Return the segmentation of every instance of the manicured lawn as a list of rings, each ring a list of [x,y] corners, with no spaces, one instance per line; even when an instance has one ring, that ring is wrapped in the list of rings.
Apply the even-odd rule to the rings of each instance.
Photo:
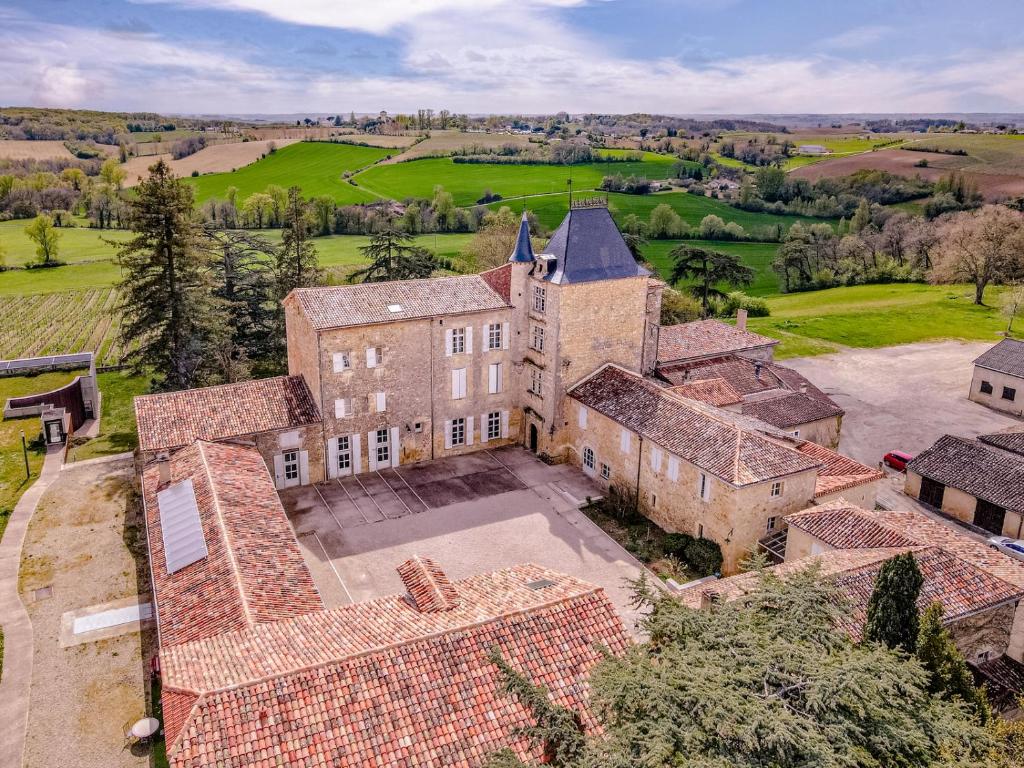
[[[450,158],[434,158],[372,167],[354,177],[358,184],[382,197],[402,200],[409,197],[430,198],[436,185],[441,185],[452,194],[458,206],[471,206],[488,190],[507,198],[567,191],[567,181],[571,177],[575,191],[599,188],[603,176],[616,174],[644,176],[649,179],[664,179],[671,176],[674,158],[652,154],[652,158],[637,162],[595,163],[570,166],[558,165],[520,165],[456,163]]]
[[[237,187],[239,204],[252,193],[263,192],[268,185],[275,184],[285,188],[295,185],[301,187],[305,198],[326,195],[333,197],[338,203],[347,204],[372,201],[375,197],[345,181],[341,176],[347,171],[356,171],[394,154],[397,150],[323,142],[300,142],[282,148],[255,163],[230,173],[209,174],[184,179],[195,187],[197,205],[212,197],[224,197],[229,186]]]
[[[130,237],[130,233],[122,230],[100,230],[83,227],[69,227],[59,229],[60,237],[58,244],[58,260],[67,263],[75,263],[110,259],[114,249],[103,240],[123,241]],[[36,262],[35,245],[25,234],[24,229],[32,220],[23,219],[0,222],[0,241],[6,250],[6,266],[20,266]]]
[[[938,339],[961,339],[997,342],[1006,324],[997,307],[998,289],[990,288],[986,295],[989,306],[979,307],[973,304],[973,289],[968,286],[935,286],[919,284],[892,284],[848,287],[770,297],[771,316],[767,318],[750,318],[749,325],[754,330],[783,340],[776,353],[781,358],[831,351],[837,345],[856,347],[880,347]]]
[[[41,431],[39,416],[18,419],[0,420],[0,532],[1,536],[16,503],[22,494],[38,476],[45,456],[45,447],[41,441],[35,442]],[[34,376],[0,377],[0,403],[6,402],[7,398],[49,391],[69,383],[76,376],[75,372],[51,372]],[[29,447],[28,454],[31,474],[27,480],[21,440],[23,430]]]
[[[101,432],[99,436],[77,447],[71,449],[69,460],[76,461],[134,450],[138,444],[133,398],[149,391],[149,377],[131,375],[127,371],[98,373],[98,382],[102,398]]]
[[[682,244],[738,255],[744,264],[755,270],[754,284],[742,290],[750,295],[762,296],[778,293],[779,287],[778,279],[771,266],[778,248],[777,243],[725,242],[693,240],[654,240],[647,243],[643,249],[645,258],[657,268],[661,277],[667,280],[673,265],[670,252]]]

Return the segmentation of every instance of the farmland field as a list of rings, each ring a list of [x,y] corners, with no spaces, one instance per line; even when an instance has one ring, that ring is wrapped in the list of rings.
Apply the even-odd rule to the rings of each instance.
[[[711,214],[719,216],[726,222],[735,222],[749,230],[764,227],[781,226],[786,229],[797,221],[820,221],[797,216],[777,215],[744,211],[712,198],[674,191],[647,195],[633,195],[614,193],[608,195],[609,207],[616,220],[621,223],[623,218],[632,213],[644,220],[648,219],[651,211],[659,204],[668,204],[691,226],[699,225],[704,216]],[[494,210],[506,205],[518,212],[525,207],[535,213],[540,223],[550,229],[557,227],[564,217],[568,209],[568,195],[564,193],[549,195],[537,195],[514,200],[496,202],[488,206]]]
[[[64,159],[71,159],[72,155],[67,149],[62,141],[54,140],[0,140],[0,159],[22,159],[39,160],[55,158]]]
[[[393,164],[412,159],[450,154],[455,150],[476,145],[488,148],[499,147],[509,144],[525,147],[529,146],[528,135],[518,134],[472,133],[457,131],[440,130],[431,132],[430,137],[412,146],[406,151],[384,162],[384,164]]]
[[[113,255],[113,248],[103,240],[123,241],[129,237],[129,233],[122,230],[101,230],[84,227],[67,227],[59,229],[58,259],[68,264],[110,259]],[[6,250],[7,266],[22,266],[36,261],[35,244],[27,236],[24,230],[31,220],[13,220],[0,223],[0,242]],[[0,291],[4,282],[8,275],[0,275]]]
[[[373,201],[373,195],[343,180],[342,173],[367,167],[395,152],[389,149],[323,142],[300,142],[283,148],[265,158],[232,173],[211,174],[194,178],[186,177],[186,181],[194,186],[198,204],[212,197],[223,197],[230,186],[238,187],[238,200],[243,200],[252,193],[263,192],[268,185],[275,184],[285,188],[295,185],[301,186],[304,197],[327,195],[344,204]]]
[[[453,195],[457,206],[472,206],[487,189],[506,198],[558,192],[567,189],[567,181],[571,176],[574,190],[596,189],[604,176],[617,173],[644,176],[650,179],[665,179],[672,175],[673,158],[650,154],[640,162],[593,163],[570,166],[558,165],[518,165],[471,163],[455,163],[451,158],[431,158],[403,163],[375,166],[357,175],[354,180],[362,187],[382,197],[400,200],[410,197],[431,198],[435,186],[440,185]]]
[[[95,351],[97,365],[103,366],[119,364],[123,351],[118,342],[119,317],[115,310],[117,303],[117,293],[112,287],[95,289],[11,296],[0,296],[0,358],[31,357],[85,351]]]
[[[755,273],[753,284],[743,290],[750,295],[761,296],[777,294],[779,290],[779,281],[771,266],[779,245],[774,243],[728,242],[693,240],[654,240],[643,246],[643,253],[646,260],[656,267],[660,276],[667,281],[672,268],[672,260],[668,254],[679,245],[687,245],[737,255],[744,264],[753,269]]]
[[[134,157],[121,165],[126,174],[126,184],[131,187],[148,174],[148,168],[162,158],[167,162],[174,173],[179,176],[190,176],[195,170],[201,174],[230,172],[236,169],[244,167],[262,158],[269,150],[269,146],[272,142],[280,149],[298,141],[293,139],[282,139],[274,141],[259,141],[227,143],[208,146],[193,154],[177,160],[172,159],[170,154]]]

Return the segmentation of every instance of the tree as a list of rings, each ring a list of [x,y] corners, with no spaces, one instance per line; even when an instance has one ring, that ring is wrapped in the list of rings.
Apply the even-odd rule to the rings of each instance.
[[[312,208],[315,217],[317,233],[320,235],[327,235],[331,234],[334,215],[336,205],[334,199],[327,195],[322,195],[312,199]]]
[[[872,221],[871,210],[870,204],[866,198],[861,198],[857,208],[850,222],[850,231],[853,233],[859,233],[870,225]]]
[[[735,287],[745,287],[753,282],[754,273],[752,269],[742,264],[738,256],[700,248],[683,245],[671,251],[669,255],[674,260],[669,282],[674,285],[680,281],[692,279],[698,282],[690,288],[692,294],[701,300],[704,316],[711,315],[710,299],[712,296],[723,298],[727,294],[716,285],[723,283]]]
[[[916,656],[929,675],[928,691],[946,700],[959,700],[966,704],[974,713],[980,723],[988,723],[992,716],[984,690],[975,686],[973,676],[963,656],[946,628],[942,625],[943,606],[936,602],[927,607],[921,619],[916,648]]]
[[[437,224],[437,228],[442,231],[447,231],[453,229],[457,223],[457,211],[452,194],[446,191],[440,184],[434,187],[434,193],[431,205]]]
[[[105,161],[102,165],[100,171],[100,177],[105,184],[112,190],[120,190],[124,180],[126,177],[126,173],[117,160],[112,158]]]
[[[25,234],[36,244],[36,254],[41,265],[48,266],[58,258],[60,233],[54,225],[53,219],[48,215],[42,214],[37,216],[24,230]]]
[[[135,199],[130,203],[129,220],[134,237],[116,246],[118,260],[122,269],[122,279],[118,286],[123,321],[120,330],[120,339],[129,361],[138,372],[147,371],[152,374],[155,389],[185,389],[219,380],[218,365],[211,351],[220,346],[227,332],[223,303],[213,295],[214,282],[210,252],[194,214],[192,188],[175,177],[163,159],[150,168],[150,175],[137,186]]]
[[[263,228],[265,219],[272,209],[273,201],[270,196],[264,193],[253,193],[245,199],[242,209],[249,222],[250,226],[255,225],[256,228]]]
[[[1013,322],[1024,310],[1024,282],[1017,282],[1008,289],[1003,295],[1001,301],[1003,314],[1007,317],[1008,323],[1006,331],[1007,335],[1011,335]]]
[[[942,225],[933,257],[934,265],[931,275],[932,280],[938,283],[969,282],[975,285],[975,304],[983,305],[985,288],[991,283],[1006,282],[1024,277],[1024,214],[1002,206],[988,205],[975,212],[963,212],[954,215]]]
[[[683,222],[679,215],[667,204],[663,203],[656,206],[650,213],[648,231],[649,236],[655,239],[679,237],[682,233]]]
[[[503,206],[497,211],[489,211],[484,217],[477,231],[465,249],[465,254],[473,259],[477,269],[482,270],[500,266],[506,263],[514,249],[519,231],[520,221],[509,207]],[[532,232],[535,227],[535,220],[532,213],[527,212]],[[539,250],[539,243],[535,243],[535,252]]]
[[[867,614],[864,631],[865,640],[881,644],[892,649],[899,649],[911,655],[915,651],[919,628],[919,618],[917,602],[924,579],[913,553],[907,552],[889,559],[882,564],[867,606]]]
[[[360,248],[367,260],[371,262],[366,268],[357,271],[350,276],[349,281],[379,282],[394,280],[404,280],[429,277],[439,265],[432,251],[411,244],[413,237],[406,232],[390,228],[372,236],[368,245]]]
[[[608,657],[593,669],[589,678],[591,710],[598,719],[602,733],[585,736],[581,748],[563,749],[565,768],[632,768],[636,766],[694,768],[785,768],[879,766],[922,768],[979,765],[995,745],[991,735],[956,705],[927,692],[928,675],[918,661],[876,644],[855,644],[841,626],[848,609],[836,588],[814,567],[786,575],[785,582],[766,569],[758,573],[755,590],[741,598],[695,610],[643,583],[637,584],[637,600],[643,610],[640,629],[647,638],[620,657]],[[529,707],[547,743],[575,744],[575,721],[552,711],[553,705],[545,699]],[[517,765],[506,751],[493,765]],[[499,669],[502,681],[508,686],[509,669]]]
[[[277,253],[276,272],[277,292],[279,300],[283,300],[291,291],[297,288],[319,285],[322,281],[322,274],[319,265],[317,250],[311,239],[311,217],[309,207],[301,196],[301,191],[296,185],[287,189],[287,200],[282,211],[284,229],[280,248]]]

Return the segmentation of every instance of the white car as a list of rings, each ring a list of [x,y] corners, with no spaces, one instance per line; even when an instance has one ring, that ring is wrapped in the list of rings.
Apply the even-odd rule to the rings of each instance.
[[[1002,536],[995,536],[988,539],[989,545],[994,548],[1012,557],[1022,560],[1024,560],[1024,540],[1020,540]]]

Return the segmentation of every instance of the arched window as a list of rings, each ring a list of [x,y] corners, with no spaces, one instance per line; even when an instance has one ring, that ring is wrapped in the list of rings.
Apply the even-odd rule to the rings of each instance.
[[[593,449],[589,447],[585,447],[583,453],[583,461],[584,465],[587,469],[592,470],[595,468],[595,455]]]

